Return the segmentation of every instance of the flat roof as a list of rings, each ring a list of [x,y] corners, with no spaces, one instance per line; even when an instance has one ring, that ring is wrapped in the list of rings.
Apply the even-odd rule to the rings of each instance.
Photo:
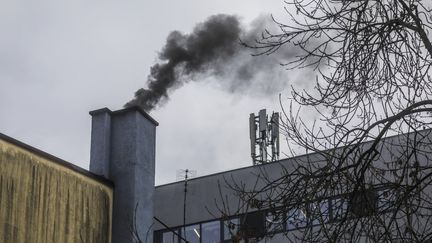
[[[140,107],[138,106],[131,106],[119,110],[113,111],[106,107],[91,111],[89,113],[91,116],[96,115],[100,113],[108,113],[111,115],[123,114],[124,113],[130,111],[135,111],[139,112],[142,116],[146,118],[155,125],[157,126],[160,124],[146,112]]]
[[[317,152],[313,152],[311,153],[307,153],[281,159],[280,159],[276,161],[264,163],[257,165],[253,165],[241,167],[229,170],[213,173],[201,176],[193,177],[194,178],[189,178],[188,181],[201,179],[207,177],[216,176],[227,173],[227,174],[233,172],[237,171],[244,170],[254,167],[258,167],[265,166],[276,163],[283,163],[287,161],[288,160],[292,160],[299,159],[303,157],[312,156],[317,154]],[[387,136],[382,138],[383,141],[405,135],[410,135],[416,132],[410,132],[408,133],[395,134],[393,135]],[[179,181],[171,182],[168,183],[155,186],[155,188],[158,188],[175,184],[179,183],[183,183],[184,185],[184,180]],[[417,131],[419,133],[432,132],[432,128],[427,128],[429,129],[425,129]],[[340,149],[346,147],[346,145],[344,146],[340,146],[340,147],[323,150],[324,151],[328,151],[334,149]],[[363,145],[371,142],[374,140],[368,140],[361,143],[359,144]]]

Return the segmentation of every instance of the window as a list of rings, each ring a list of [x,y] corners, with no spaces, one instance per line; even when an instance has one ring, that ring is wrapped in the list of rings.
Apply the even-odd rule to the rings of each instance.
[[[232,218],[234,219],[226,220],[223,223],[223,230],[224,240],[229,240],[233,238],[231,237],[237,235],[239,228],[240,225],[239,218]]]
[[[164,232],[162,235],[162,243],[178,243],[178,236],[173,233],[174,232],[169,231],[168,232]]]
[[[377,193],[375,189],[361,189],[361,190],[353,192],[351,197],[350,212],[354,217],[364,217],[372,215],[377,213],[378,201],[378,197]]]
[[[381,190],[378,194],[378,208],[379,212],[388,212],[388,211],[393,209],[396,199],[396,191],[393,189],[384,189],[386,190]]]
[[[213,222],[203,223],[201,227],[202,237],[202,243],[219,243],[220,241],[220,221],[211,221]]]
[[[339,197],[341,198],[336,198],[332,200],[332,203],[333,219],[336,219],[335,220],[344,218],[347,212],[348,206],[348,199],[344,197]]]
[[[265,211],[256,211],[254,212],[249,212],[241,216],[241,222],[240,229],[242,237],[249,238],[261,238],[265,236],[266,228]]]
[[[266,217],[266,228],[267,232],[271,232],[271,233],[283,231],[284,229],[284,216],[283,212],[279,211],[275,212],[267,212]]]
[[[298,228],[302,228],[306,226],[307,224],[307,215],[306,208],[304,207],[300,208],[296,208],[289,210],[289,212],[287,214],[287,230],[297,229]]]
[[[311,213],[311,217],[309,223],[309,224],[314,225],[325,223],[329,222],[330,218],[330,211],[329,200],[326,199],[318,202],[314,202],[309,204],[309,209]]]
[[[183,235],[186,240],[190,243],[199,243],[200,241],[201,235],[200,230],[200,226],[198,223],[197,225],[193,225],[185,227]]]

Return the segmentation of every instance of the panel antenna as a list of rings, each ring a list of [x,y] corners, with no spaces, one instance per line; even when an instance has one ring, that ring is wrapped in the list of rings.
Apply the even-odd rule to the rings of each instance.
[[[279,153],[280,149],[279,140],[279,112],[273,112],[269,120],[265,109],[261,109],[256,117],[254,113],[250,113],[249,120],[250,134],[251,154],[253,165],[256,165],[276,161],[279,159]]]

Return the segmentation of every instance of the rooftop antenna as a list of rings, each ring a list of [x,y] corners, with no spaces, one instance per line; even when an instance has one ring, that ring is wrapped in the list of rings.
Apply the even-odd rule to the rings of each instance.
[[[269,120],[265,109],[261,109],[256,117],[254,113],[251,113],[249,117],[250,131],[251,153],[252,160],[254,165],[266,163],[276,161],[279,159],[280,148],[279,141],[279,112],[273,112]]]
[[[197,177],[197,172],[196,170],[184,169],[178,169],[176,172],[176,182],[185,181],[187,176],[187,179],[191,179]]]
[[[183,235],[186,240],[185,227],[186,229],[186,214],[187,196],[187,191],[188,179],[195,177],[196,177],[197,173],[195,170],[192,170],[186,169],[184,170],[177,170],[177,181],[180,181],[179,178],[183,177],[184,181],[184,192],[183,211],[183,228],[184,232],[182,232]]]

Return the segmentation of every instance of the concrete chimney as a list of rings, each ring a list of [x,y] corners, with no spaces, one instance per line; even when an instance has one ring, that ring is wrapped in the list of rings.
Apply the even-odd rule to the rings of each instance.
[[[134,235],[130,232],[135,231],[143,242],[152,242],[153,232],[152,226],[153,220],[153,200],[155,177],[155,138],[157,122],[141,109],[132,107],[112,112],[107,108],[91,111],[92,121],[91,144],[90,171],[111,180],[114,184],[114,199],[113,206],[112,243],[134,242]]]

